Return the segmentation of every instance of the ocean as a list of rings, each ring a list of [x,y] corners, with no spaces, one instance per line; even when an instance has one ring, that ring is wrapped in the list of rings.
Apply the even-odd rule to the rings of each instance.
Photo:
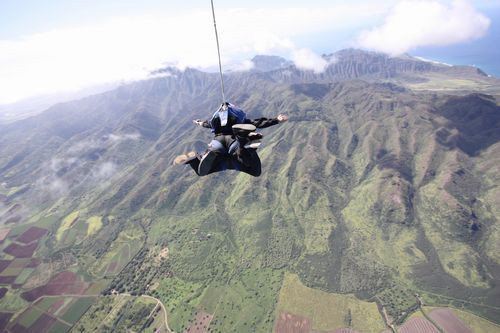
[[[491,19],[491,25],[487,34],[483,37],[475,41],[455,45],[444,47],[433,47],[419,48],[409,53],[410,54],[432,60],[455,65],[474,65],[490,75],[500,78],[500,10],[497,12],[484,13]]]

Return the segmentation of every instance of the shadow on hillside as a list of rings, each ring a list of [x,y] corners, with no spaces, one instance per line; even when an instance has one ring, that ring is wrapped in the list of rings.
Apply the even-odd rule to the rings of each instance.
[[[446,128],[440,129],[436,134],[436,140],[441,144],[449,148],[453,148],[457,147],[470,156],[476,156],[483,150],[500,141],[500,107],[496,104],[495,100],[492,96],[480,94],[473,94],[465,96],[452,97],[443,105],[436,110],[438,114],[444,117],[449,121]],[[452,133],[453,128],[458,131],[458,135]]]

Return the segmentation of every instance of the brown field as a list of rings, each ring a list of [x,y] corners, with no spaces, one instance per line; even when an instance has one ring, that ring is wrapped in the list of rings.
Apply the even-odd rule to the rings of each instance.
[[[311,329],[311,323],[309,319],[286,312],[282,312],[279,316],[276,322],[275,333],[309,333]]]
[[[10,265],[11,261],[12,260],[0,260],[0,273],[4,270]]]
[[[11,229],[9,228],[5,229],[0,230],[0,243],[2,243],[5,239],[9,233]]]
[[[430,322],[426,319],[422,317],[416,317],[407,321],[399,328],[398,332],[403,333],[439,333],[439,332],[435,326]]]
[[[11,284],[16,280],[17,276],[0,276],[0,284]]]
[[[0,288],[0,299],[4,297],[8,290],[7,288]]]
[[[13,313],[10,313],[0,312],[0,332],[3,332],[8,323],[13,315]]]
[[[359,333],[359,332],[354,330],[351,328],[338,328],[338,329],[331,331],[311,331],[311,333]]]
[[[311,322],[308,318],[296,315],[286,312],[281,312],[279,316],[276,321],[275,332],[278,333],[359,333],[358,331],[348,328],[344,328],[324,331],[316,330],[312,330]]]
[[[43,237],[48,231],[49,230],[41,228],[35,227],[31,227],[18,237],[17,236],[16,241],[21,243],[28,244]]]
[[[47,295],[75,294],[79,295],[83,293],[87,286],[80,278],[77,274],[72,272],[66,271],[57,274],[50,279],[47,284],[33,289],[22,294],[21,297],[26,300],[31,302],[42,296]]]
[[[207,313],[201,311],[196,314],[196,315],[193,321],[190,325],[185,332],[190,333],[204,333],[208,332],[208,326],[213,317],[213,316]]]
[[[429,314],[429,317],[437,323],[445,332],[464,333],[473,333],[459,318],[455,316],[453,312],[450,309],[444,308],[433,309]]]
[[[39,242],[37,242],[27,245],[21,245],[14,243],[10,244],[8,247],[4,249],[4,252],[13,256],[17,258],[30,258],[33,254],[37,247],[38,243]]]

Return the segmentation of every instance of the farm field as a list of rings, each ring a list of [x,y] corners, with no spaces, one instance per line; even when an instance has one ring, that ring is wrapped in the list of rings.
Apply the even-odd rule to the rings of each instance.
[[[468,327],[475,333],[486,332],[496,333],[500,333],[500,325],[494,323],[490,321],[468,312],[463,311],[456,309],[452,309],[451,311]]]
[[[95,301],[95,297],[87,297],[83,298],[77,298],[69,308],[65,312],[60,318],[65,321],[73,324],[77,322],[80,318],[88,309]]]
[[[22,293],[22,297],[26,300],[31,302],[37,299],[42,296],[49,295],[74,294],[82,294],[87,287],[87,283],[83,282],[79,276],[74,273],[69,271],[64,271],[66,272],[61,272],[55,275],[44,285]]]
[[[8,235],[11,229],[9,228],[4,228],[6,229],[1,229],[0,232],[0,243],[2,243]]]
[[[285,313],[288,315],[298,316],[306,320],[304,327],[310,325],[312,330],[321,330],[323,331],[344,328],[351,328],[366,333],[371,332],[378,333],[386,328],[382,318],[375,303],[371,303],[359,300],[351,295],[345,295],[331,294],[304,286],[297,275],[286,272],[277,307],[277,319],[280,324],[279,318]],[[293,322],[300,321],[298,318],[290,317]]]
[[[7,326],[10,320],[13,315],[13,313],[0,312],[0,332],[4,330]]]
[[[41,238],[46,234],[47,234],[48,230],[46,229],[41,228],[33,226],[34,227],[31,227],[22,234],[16,238],[16,241],[20,243],[28,244]]]
[[[55,296],[57,297],[48,296],[40,299],[25,310],[13,321],[8,324],[8,330],[14,333],[27,331],[32,332],[46,332],[61,333],[68,332],[72,327],[95,301],[95,297],[75,297]]]
[[[440,328],[446,332],[467,333],[472,333],[471,329],[466,326],[450,309],[444,308],[437,308],[430,311],[428,315]]]
[[[424,306],[423,309],[425,312],[439,327],[447,332],[462,332],[466,333],[470,332],[477,333],[485,332],[492,333],[500,333],[500,326],[488,320],[471,313],[457,309],[451,308],[445,308]],[[419,311],[413,315],[416,316],[420,316]]]
[[[405,333],[431,332],[440,333],[439,329],[443,330],[445,333],[449,332],[458,333],[480,333],[484,332],[491,333],[500,333],[500,326],[487,320],[477,316],[471,313],[451,308],[443,308],[426,306],[422,309],[431,319],[433,323],[426,319],[420,311],[413,313],[403,324],[398,327],[398,332]],[[439,328],[434,325],[435,323]]]
[[[398,328],[398,332],[403,333],[440,333],[438,329],[429,321],[423,317],[417,316],[411,318]]]
[[[26,245],[21,245],[16,243],[12,243],[5,248],[4,252],[13,256],[17,258],[31,258],[36,249],[38,244],[37,242]]]

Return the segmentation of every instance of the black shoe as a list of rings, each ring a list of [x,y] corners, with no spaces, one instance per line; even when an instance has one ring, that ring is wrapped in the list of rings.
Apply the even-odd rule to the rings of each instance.
[[[209,174],[212,168],[214,162],[217,156],[216,152],[210,151],[203,156],[201,160],[198,168],[198,172],[199,176],[204,176]]]
[[[232,126],[233,132],[237,137],[247,137],[248,135],[256,130],[256,128],[254,125],[250,124],[237,124]]]
[[[244,148],[249,149],[256,149],[261,145],[261,141],[260,141],[263,137],[263,135],[259,133],[255,132],[252,132],[248,134],[247,138],[241,141],[245,141],[247,140],[249,141],[244,144]]]
[[[248,134],[248,138],[250,141],[261,140],[263,137],[264,136],[260,133],[254,132],[252,132]]]

